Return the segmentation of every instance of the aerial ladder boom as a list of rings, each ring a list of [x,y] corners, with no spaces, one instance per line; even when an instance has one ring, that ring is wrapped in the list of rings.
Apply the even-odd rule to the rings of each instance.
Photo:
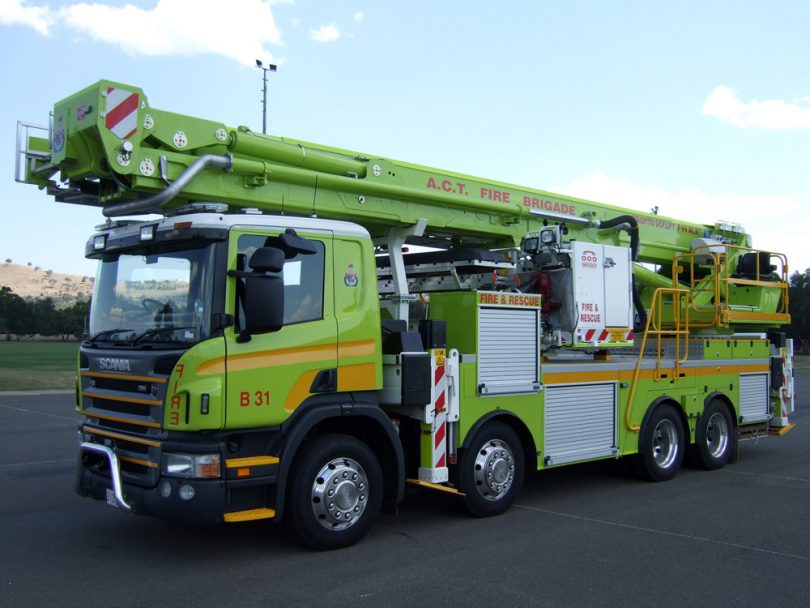
[[[722,273],[727,283],[752,241],[740,226],[726,222],[704,225],[442,170],[291,139],[256,134],[246,127],[232,128],[217,122],[153,108],[141,88],[103,80],[57,103],[47,137],[28,137],[18,155],[18,179],[47,189],[58,201],[100,206],[107,217],[169,212],[194,202],[221,202],[233,209],[255,208],[262,212],[346,220],[363,225],[377,242],[390,248],[406,243],[441,248],[480,247],[491,249],[520,247],[527,234],[537,234],[544,226],[560,226],[567,240],[631,246],[633,260],[662,266],[657,272],[635,265],[636,282],[647,286],[646,304],[655,288],[684,286],[701,293],[695,297],[715,305],[729,286],[718,282]],[[771,271],[770,256],[756,257],[746,280],[757,282]],[[767,305],[774,314],[786,284],[787,265],[782,262],[781,278]],[[781,323],[789,318],[782,311],[767,321]]]
[[[494,181],[300,141],[257,134],[245,127],[231,128],[220,123],[152,108],[141,89],[103,80],[56,104],[48,141],[30,137],[27,148],[30,152],[21,179],[46,187],[60,201],[102,206],[107,217],[165,211],[194,201],[223,202],[234,208],[254,208],[268,212],[349,220],[364,225],[373,236],[381,236],[390,229],[415,226],[421,218],[427,222],[422,244],[446,247],[451,243],[495,247],[517,247],[526,234],[548,223],[565,223],[568,230],[584,240],[629,240],[624,233],[606,237],[599,224],[628,213],[638,221],[638,259],[655,263],[670,263],[674,254],[689,252],[692,240],[718,233],[734,245],[745,245],[747,237],[739,227],[725,224],[702,225]]]

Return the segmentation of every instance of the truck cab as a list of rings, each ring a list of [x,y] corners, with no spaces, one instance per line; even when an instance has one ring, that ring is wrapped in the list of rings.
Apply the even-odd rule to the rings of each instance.
[[[382,385],[380,318],[373,248],[366,230],[352,223],[265,215],[200,212],[181,213],[151,222],[110,222],[87,241],[87,256],[99,260],[88,335],[81,346],[77,408],[88,417],[81,430],[84,449],[77,480],[79,490],[136,512],[188,520],[184,502],[202,503],[192,517],[200,522],[278,516],[283,506],[267,486],[290,470],[280,459],[286,448],[318,426],[305,413],[317,402],[320,416],[329,402],[335,421],[351,410],[363,420],[349,432],[357,433],[370,424],[386,427],[379,448],[396,456],[393,427],[377,406],[376,392]],[[396,458],[382,454],[378,459],[393,469],[388,494],[398,497],[403,481]],[[119,491],[109,488],[110,458],[98,446],[115,448],[120,474]],[[267,250],[279,253],[280,267],[253,269],[256,254]],[[268,291],[264,285],[275,281],[277,289]]]

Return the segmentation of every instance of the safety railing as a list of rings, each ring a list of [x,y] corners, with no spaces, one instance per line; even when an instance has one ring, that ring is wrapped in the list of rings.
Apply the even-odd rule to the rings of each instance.
[[[646,325],[643,335],[630,389],[625,420],[628,430],[639,432],[640,426],[631,422],[634,399],[641,373],[642,364],[646,350],[648,339],[652,337],[656,342],[656,362],[654,370],[655,381],[670,378],[676,379],[682,376],[681,367],[688,359],[688,345],[690,325],[689,313],[692,291],[682,288],[658,288],[653,294]],[[664,367],[665,355],[664,350],[665,340],[671,341],[673,350],[673,368]],[[664,306],[671,306],[671,315],[664,315]]]
[[[691,293],[692,327],[728,327],[735,322],[744,323],[782,324],[791,322],[788,311],[789,299],[789,288],[787,259],[783,254],[761,251],[733,245],[705,245],[687,253],[675,255],[673,262],[673,283],[678,284],[679,279],[685,283]],[[754,301],[751,296],[751,288],[768,290],[759,294],[759,301]],[[774,260],[779,263],[772,266]]]
[[[635,432],[640,430],[639,424],[632,424],[633,404],[649,339],[656,339],[656,360],[653,377],[657,381],[668,379],[676,380],[682,377],[681,366],[688,361],[690,331],[697,328],[726,328],[735,323],[760,324],[764,325],[789,323],[789,289],[787,259],[783,254],[760,251],[744,247],[722,244],[713,244],[700,247],[691,252],[674,256],[672,269],[673,287],[655,289],[653,295],[629,394],[625,422],[628,429]],[[669,345],[670,352],[664,353],[665,344]],[[771,263],[774,259],[779,263],[775,266]]]

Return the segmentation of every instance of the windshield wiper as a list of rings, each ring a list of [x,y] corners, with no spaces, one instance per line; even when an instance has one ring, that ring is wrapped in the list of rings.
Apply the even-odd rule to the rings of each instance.
[[[132,345],[135,345],[143,341],[147,338],[166,333],[174,332],[180,330],[193,329],[195,326],[163,326],[165,327],[160,327],[149,329],[133,337],[131,341]]]
[[[113,329],[103,330],[88,338],[87,341],[92,342],[100,340],[104,338],[111,338],[116,335],[121,333],[135,331],[131,328],[115,328]]]

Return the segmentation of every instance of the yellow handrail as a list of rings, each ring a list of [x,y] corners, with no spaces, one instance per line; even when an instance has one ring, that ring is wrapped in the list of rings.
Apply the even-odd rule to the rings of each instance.
[[[673,286],[677,286],[679,274],[688,267],[689,288],[692,293],[692,310],[698,314],[713,313],[712,318],[701,321],[693,320],[692,327],[729,327],[732,320],[789,322],[788,308],[789,304],[789,289],[787,260],[784,254],[768,252],[769,260],[776,257],[780,267],[778,279],[764,280],[765,269],[760,268],[760,255],[764,252],[746,247],[724,244],[713,244],[698,247],[690,253],[676,254],[673,259]],[[780,298],[777,310],[765,312],[758,310],[735,312],[730,302],[731,290],[734,285],[753,287],[763,287],[780,290]],[[733,253],[756,253],[753,278],[735,277],[730,264],[730,259],[738,259]],[[703,265],[707,265],[705,261],[708,257],[714,270],[711,274],[700,278],[695,278],[695,267],[697,258],[701,259]],[[709,305],[699,304],[694,294],[710,292]]]
[[[662,339],[665,335],[675,337],[675,362],[674,373],[676,377],[680,377],[680,366],[688,360],[689,308],[690,291],[682,288],[657,288],[653,294],[650,309],[642,339],[638,359],[634,373],[625,414],[625,423],[629,431],[640,432],[640,425],[635,425],[631,423],[632,410],[648,336],[653,335],[657,337],[655,381],[659,381],[663,378],[661,372],[662,364]],[[673,318],[673,329],[663,328],[663,304],[665,296],[672,296]],[[683,358],[681,358],[682,336],[686,336],[686,343]],[[685,319],[681,315],[681,302],[683,298],[687,299],[683,306]]]
[[[720,327],[727,328],[732,320],[789,322],[788,308],[789,286],[787,275],[787,260],[783,254],[768,252],[770,272],[770,258],[776,257],[781,263],[780,277],[776,280],[764,280],[765,269],[760,268],[760,251],[749,248],[718,243],[697,247],[690,253],[677,254],[673,257],[672,274],[673,288],[658,288],[653,293],[638,359],[634,372],[625,414],[625,424],[630,431],[638,433],[641,425],[631,423],[632,411],[648,336],[657,337],[655,380],[662,381],[662,340],[665,336],[675,338],[674,376],[679,379],[682,365],[688,360],[690,328]],[[749,311],[731,311],[730,290],[733,285],[774,288],[781,290],[779,303],[775,312]],[[732,276],[730,261],[739,257],[733,253],[756,253],[753,278]],[[672,297],[672,320],[669,328],[664,327],[663,305],[665,297]],[[710,266],[714,272],[696,278],[695,267],[699,257],[701,266]],[[681,286],[679,279],[680,273],[687,270],[688,263],[688,286]],[[697,303],[696,294],[707,293],[709,305]],[[690,318],[690,311],[710,317],[696,320]]]

